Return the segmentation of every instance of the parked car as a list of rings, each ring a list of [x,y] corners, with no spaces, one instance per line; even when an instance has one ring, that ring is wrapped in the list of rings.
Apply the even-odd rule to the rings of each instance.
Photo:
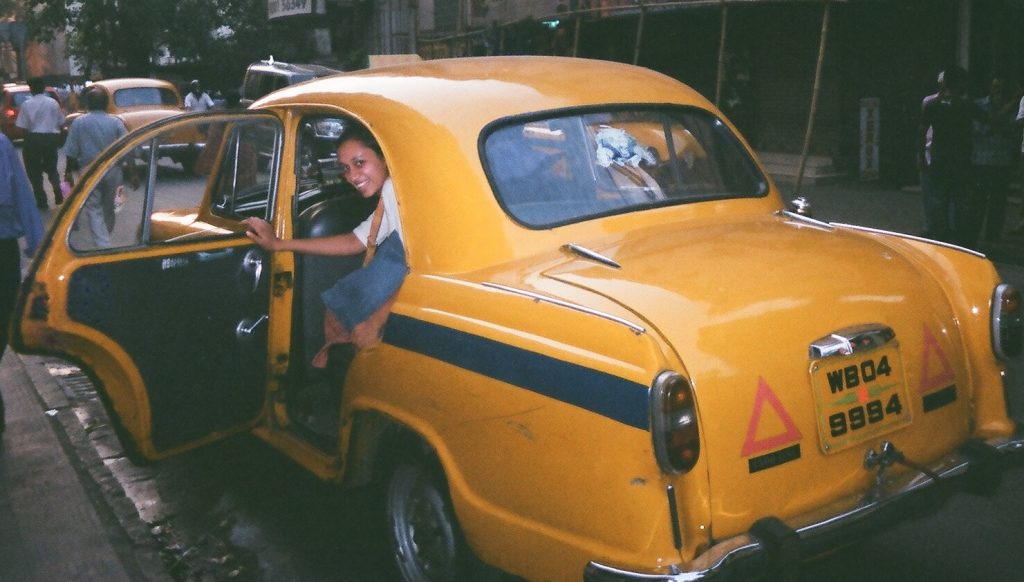
[[[159,79],[137,78],[119,78],[117,79],[105,79],[91,83],[87,89],[102,91],[107,94],[107,113],[119,117],[129,132],[134,131],[157,121],[185,113],[184,104],[181,95],[173,83]],[[164,140],[160,145],[160,153],[190,169],[202,145],[202,133],[193,129]],[[69,129],[72,123],[87,112],[80,111],[68,115],[66,125]]]
[[[323,479],[348,487],[379,484],[397,566],[405,580],[472,580],[495,569],[533,580],[691,580],[710,575],[781,568],[899,519],[923,497],[963,487],[981,491],[1008,455],[1024,446],[1006,409],[1003,374],[1022,346],[1021,295],[977,252],[914,236],[821,221],[791,211],[746,142],[712,104],[686,85],[650,70],[617,63],[549,57],[498,57],[432,61],[342,74],[274,92],[245,110],[166,119],[136,131],[97,161],[62,208],[21,289],[12,342],[20,352],[54,354],[77,361],[95,380],[132,455],[157,460],[248,430]],[[333,145],[350,126],[372,130],[391,169],[409,267],[379,344],[356,352],[340,347],[327,374],[309,364],[323,341],[321,292],[362,260],[265,252],[248,240],[243,218],[264,216],[284,238],[347,233],[375,208],[345,181]],[[88,237],[85,204],[124,164],[141,164],[143,178],[130,187],[107,248]],[[209,163],[188,180],[162,170],[150,144],[203,126]]]
[[[25,131],[16,125],[17,118],[21,104],[31,96],[31,92],[27,84],[18,83],[14,84],[5,84],[0,92],[0,129],[11,141],[19,141],[24,139]],[[64,103],[55,89],[47,87],[45,93],[59,103],[64,111]]]
[[[241,106],[246,107],[256,100],[278,89],[297,83],[342,72],[338,69],[316,64],[292,64],[276,61],[271,56],[269,59],[250,64],[245,72],[241,93]]]

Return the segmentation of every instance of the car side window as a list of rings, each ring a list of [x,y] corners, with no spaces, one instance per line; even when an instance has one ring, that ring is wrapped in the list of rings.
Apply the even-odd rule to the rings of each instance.
[[[212,214],[220,217],[238,219],[253,216],[268,218],[267,210],[272,188],[273,166],[279,133],[274,123],[261,119],[210,125],[206,134],[206,141],[195,168],[196,172],[204,172],[203,160],[213,157],[220,160],[210,199]]]
[[[92,183],[88,197],[78,215],[69,240],[75,251],[96,251],[134,246],[185,242],[243,235],[245,230],[241,220],[249,216],[269,217],[281,131],[277,121],[268,117],[234,116],[221,119],[193,119],[165,127],[149,139],[120,155],[116,162],[108,166],[102,178]]]
[[[297,189],[295,199],[298,212],[325,199],[341,196],[354,197],[359,195],[344,179],[342,170],[337,163],[336,142],[346,127],[352,121],[343,118],[327,117],[309,117],[300,124],[297,143],[298,147],[295,159],[295,169]]]
[[[138,146],[122,154],[114,164],[110,165],[103,175],[93,186],[84,205],[78,213],[69,237],[70,247],[77,251],[94,251],[137,246],[141,244],[147,169],[145,161],[148,155],[146,146]]]

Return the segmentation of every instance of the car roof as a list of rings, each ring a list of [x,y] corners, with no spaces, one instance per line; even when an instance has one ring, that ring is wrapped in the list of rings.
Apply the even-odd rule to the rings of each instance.
[[[649,69],[613,62],[562,57],[510,56],[423,61],[345,73],[285,87],[256,101],[249,109],[334,110],[357,119],[378,136],[404,215],[420,217],[402,224],[410,265],[429,263],[434,270],[458,272],[470,270],[560,247],[566,236],[584,238],[607,235],[611,221],[585,221],[557,229],[529,230],[513,224],[490,193],[491,187],[481,162],[479,140],[487,124],[512,116],[577,107],[640,104],[693,106],[716,111],[711,103],[683,83]],[[613,228],[624,228],[627,221],[619,220]],[[774,200],[749,203],[769,205],[778,202]],[[450,252],[452,244],[460,247],[460,252]]]
[[[593,103],[642,103],[685,102],[711,107],[704,98],[678,81],[649,69],[607,61],[561,57],[511,56],[431,60],[349,72],[313,80],[300,85],[284,88],[257,101],[254,106],[275,105],[316,102],[330,103],[343,94],[358,95],[362,98],[389,102],[413,109],[430,118],[463,118],[467,113],[484,109],[482,116],[492,119],[503,116]]]
[[[343,71],[339,69],[317,64],[291,63],[263,61],[249,65],[249,71],[273,72],[272,73],[278,72],[308,74],[318,76],[323,76],[336,74]]]
[[[126,88],[148,87],[167,88],[177,90],[173,84],[165,80],[148,78],[115,78],[113,79],[106,79],[95,81],[91,84],[98,86],[114,91]]]
[[[2,87],[4,91],[13,92],[17,92],[30,91],[30,87],[26,84],[13,84]],[[44,90],[48,92],[55,92],[56,88],[52,86],[46,85]]]

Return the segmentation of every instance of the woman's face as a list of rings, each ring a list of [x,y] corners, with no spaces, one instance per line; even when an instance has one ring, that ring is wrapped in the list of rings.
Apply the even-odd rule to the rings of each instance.
[[[367,198],[379,193],[389,175],[387,165],[376,152],[357,139],[350,139],[341,143],[337,150],[338,162],[347,181],[360,192],[362,196]]]

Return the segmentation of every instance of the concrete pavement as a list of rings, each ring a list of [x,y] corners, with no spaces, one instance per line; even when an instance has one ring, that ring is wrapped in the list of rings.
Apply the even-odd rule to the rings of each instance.
[[[48,371],[46,359],[15,354],[8,349],[0,365],[0,384],[6,407],[7,429],[0,439],[0,579],[18,582],[72,580],[116,582],[129,581],[170,580],[165,574],[157,546],[146,533],[144,524],[116,503],[109,503],[106,487],[120,487],[103,477],[101,469],[103,465],[80,424]]]

